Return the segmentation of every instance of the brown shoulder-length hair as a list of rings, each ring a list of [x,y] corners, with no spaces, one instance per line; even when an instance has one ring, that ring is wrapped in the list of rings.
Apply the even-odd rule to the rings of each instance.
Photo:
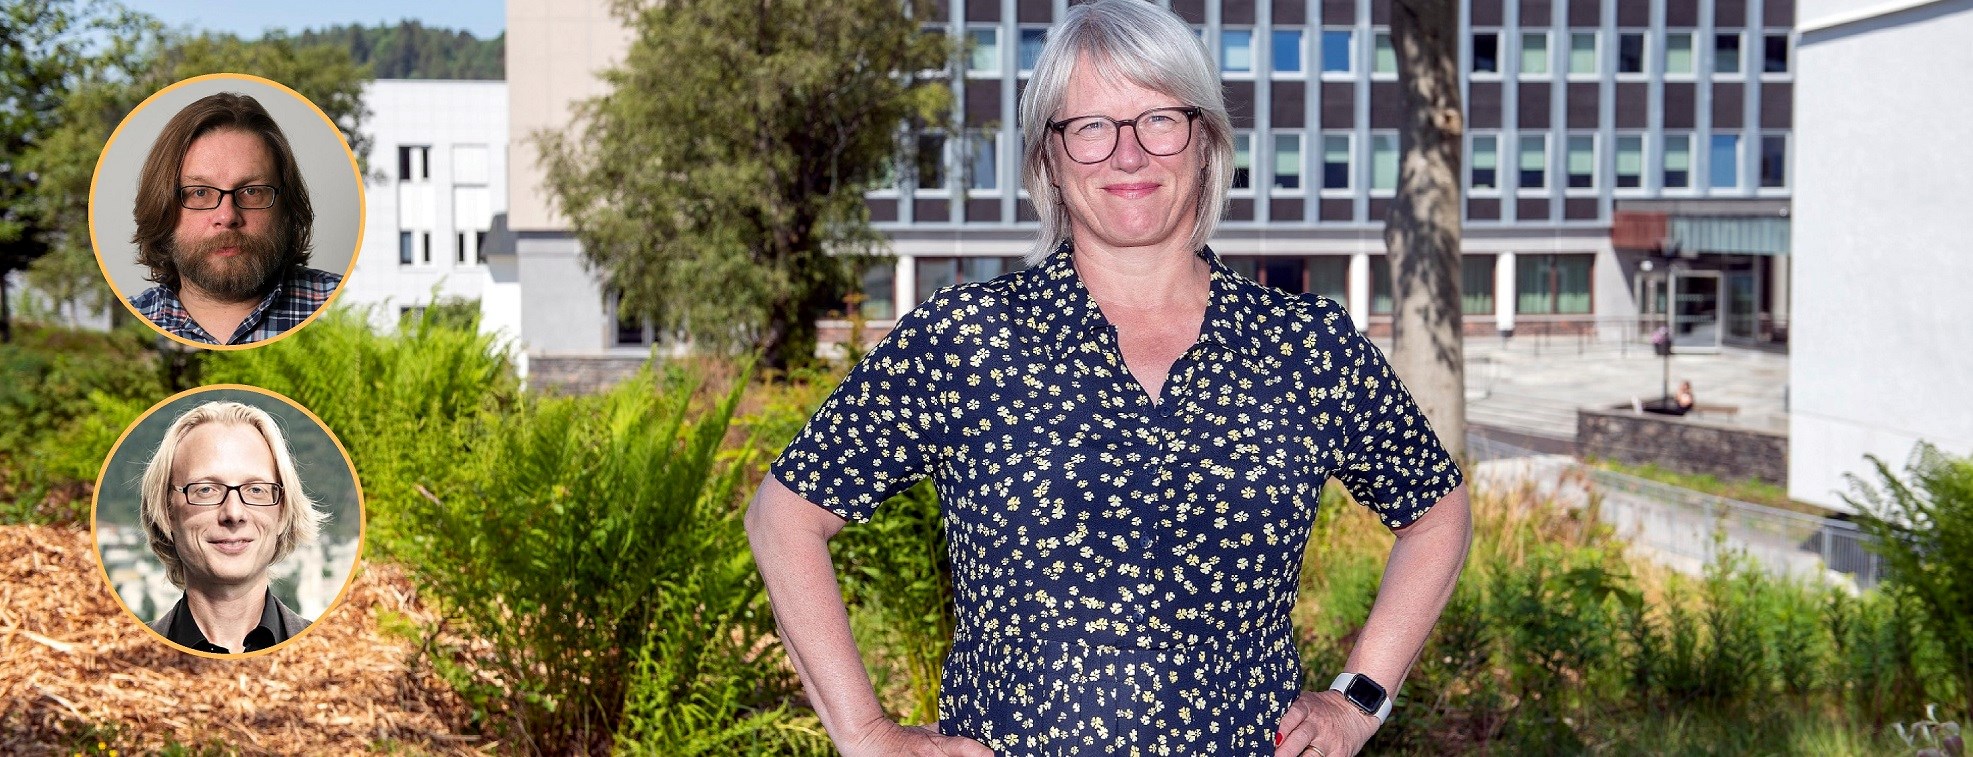
[[[175,291],[179,286],[179,274],[171,254],[173,238],[181,210],[178,197],[183,159],[191,144],[200,137],[215,130],[236,129],[260,136],[274,159],[278,192],[275,209],[283,214],[288,249],[293,256],[289,263],[306,263],[309,253],[314,215],[306,186],[293,151],[278,124],[252,96],[224,91],[199,99],[172,117],[154,143],[141,171],[133,214],[137,225],[133,240],[138,248],[138,262],[151,269],[147,279]]]

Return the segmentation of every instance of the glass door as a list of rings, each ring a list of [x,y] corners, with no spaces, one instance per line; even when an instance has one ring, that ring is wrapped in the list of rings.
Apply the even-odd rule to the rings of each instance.
[[[1671,278],[1671,327],[1672,343],[1677,350],[1691,352],[1718,352],[1723,335],[1722,318],[1724,292],[1720,273],[1715,271],[1685,271],[1674,273]]]

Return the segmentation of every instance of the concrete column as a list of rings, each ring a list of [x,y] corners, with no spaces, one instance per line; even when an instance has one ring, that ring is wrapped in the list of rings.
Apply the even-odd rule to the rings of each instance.
[[[895,295],[895,313],[899,318],[916,307],[915,257],[901,254],[896,258],[894,277]]]
[[[1371,304],[1371,276],[1369,254],[1364,251],[1351,254],[1347,276],[1348,286],[1349,309],[1355,328],[1361,332],[1368,329]]]
[[[1777,328],[1784,327],[1790,322],[1791,316],[1790,291],[1789,287],[1792,258],[1787,255],[1776,255],[1768,258],[1770,278],[1769,287],[1771,294],[1771,311],[1774,324]]]
[[[1502,252],[1497,255],[1494,280],[1494,297],[1496,308],[1495,318],[1500,335],[1504,337],[1511,335],[1515,327],[1516,285],[1517,278],[1516,255],[1512,252]]]

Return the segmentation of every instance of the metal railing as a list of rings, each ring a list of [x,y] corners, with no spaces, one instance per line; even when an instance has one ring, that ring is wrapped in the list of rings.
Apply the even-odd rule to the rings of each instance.
[[[1721,547],[1741,552],[1772,574],[1821,577],[1830,572],[1847,575],[1860,590],[1874,587],[1883,579],[1883,559],[1868,548],[1873,538],[1852,522],[1815,516],[1698,492],[1612,471],[1585,468],[1603,494],[1602,517],[1637,542],[1660,551],[1710,564],[1719,557]]]

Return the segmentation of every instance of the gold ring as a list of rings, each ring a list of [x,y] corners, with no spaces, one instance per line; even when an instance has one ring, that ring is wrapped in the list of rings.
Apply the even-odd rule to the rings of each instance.
[[[1314,750],[1319,757],[1327,757],[1326,751],[1312,743],[1302,749],[1302,754],[1306,755],[1310,750]]]

